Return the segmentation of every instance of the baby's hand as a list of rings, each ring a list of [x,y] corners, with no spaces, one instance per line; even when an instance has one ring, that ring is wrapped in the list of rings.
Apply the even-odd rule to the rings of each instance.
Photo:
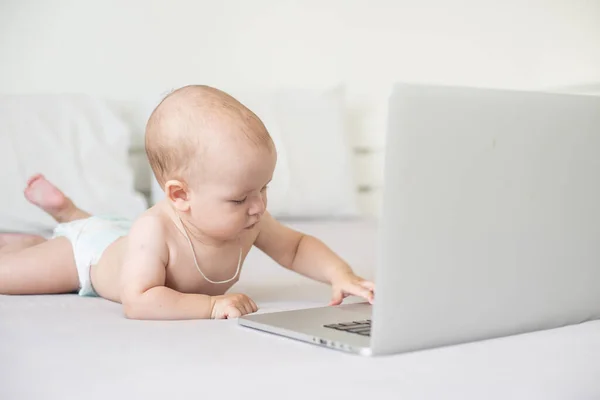
[[[373,305],[375,284],[358,276],[351,272],[344,272],[332,281],[332,286],[333,292],[332,299],[329,305],[332,306],[341,304],[344,298],[350,295],[354,295],[365,298]]]
[[[228,294],[224,295],[211,297],[211,319],[227,319],[236,318],[249,313],[256,312],[258,308],[252,299],[243,294]]]

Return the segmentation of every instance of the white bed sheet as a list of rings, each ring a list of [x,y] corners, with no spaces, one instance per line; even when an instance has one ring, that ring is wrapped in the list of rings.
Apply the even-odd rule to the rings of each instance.
[[[363,358],[243,328],[234,321],[131,321],[122,317],[120,306],[102,299],[62,295],[46,296],[0,297],[0,399],[122,399],[239,398],[243,396],[280,399],[334,398],[417,399],[600,399],[600,321],[540,332],[381,358]],[[233,290],[246,293],[256,300],[262,312],[326,305],[329,298],[329,288],[279,268],[259,251],[252,251],[244,267],[241,280]],[[371,278],[376,246],[376,226],[372,221],[355,222],[298,222],[291,225],[308,233],[316,234],[342,255],[363,275]]]

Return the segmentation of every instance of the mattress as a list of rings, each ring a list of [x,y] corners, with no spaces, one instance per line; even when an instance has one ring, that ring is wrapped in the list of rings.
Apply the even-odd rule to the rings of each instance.
[[[238,399],[242,396],[279,399],[335,398],[416,399],[600,399],[600,320],[551,330],[411,353],[374,358],[364,358],[244,328],[234,320],[208,321],[134,321],[123,318],[120,305],[98,298],[82,298],[75,295],[52,296],[0,296],[0,399],[130,399],[201,398]],[[244,266],[241,279],[231,291],[246,293],[256,301],[262,312],[323,306],[329,301],[330,288],[283,269],[255,248],[250,254]],[[372,278],[376,256],[377,226],[373,221],[291,222],[294,228],[318,236],[340,254],[363,276]]]

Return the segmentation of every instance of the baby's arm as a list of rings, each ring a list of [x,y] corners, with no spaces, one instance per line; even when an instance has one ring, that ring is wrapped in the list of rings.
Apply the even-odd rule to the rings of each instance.
[[[156,217],[147,216],[139,219],[132,228],[129,235],[127,252],[125,256],[121,279],[121,299],[126,317],[132,319],[156,319],[160,320],[175,319],[192,319],[225,318],[234,317],[256,311],[256,305],[246,296],[239,294],[231,294],[223,296],[210,296],[206,295],[181,293],[165,286],[166,278],[166,269],[169,253],[163,226]]]
[[[374,284],[355,275],[349,265],[321,241],[313,236],[301,233],[279,223],[267,211],[261,220],[261,230],[256,240],[255,245],[281,265],[291,270],[318,281],[331,284],[334,292],[331,304],[339,304],[345,296],[350,294],[360,296],[372,302],[373,296]]]
[[[125,256],[121,279],[121,299],[126,317],[134,319],[192,319],[211,318],[211,296],[194,294],[184,294],[171,289],[165,286],[166,274],[166,266],[168,262],[168,250],[163,226],[156,217],[146,216],[136,221],[130,232],[128,240],[128,248]]]

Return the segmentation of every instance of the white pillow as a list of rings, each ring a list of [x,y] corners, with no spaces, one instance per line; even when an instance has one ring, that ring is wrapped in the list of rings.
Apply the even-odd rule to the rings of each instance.
[[[258,91],[240,90],[227,90],[231,94],[259,116],[271,134],[278,151],[278,161],[273,180],[269,189],[269,212],[276,217],[301,218],[331,218],[359,216],[359,209],[355,183],[351,161],[352,151],[347,139],[348,135],[345,125],[346,113],[344,91],[342,86],[326,91],[303,90],[297,89],[282,89],[271,93]],[[152,200],[156,202],[165,196],[153,177]]]
[[[282,217],[347,217],[360,215],[355,181],[351,162],[352,154],[346,122],[347,118],[344,87],[340,86],[326,91],[291,89],[281,89],[275,95],[275,108],[289,172],[289,186],[283,199],[272,202],[270,209],[273,214]]]
[[[130,133],[127,127],[114,115],[103,101],[86,95],[2,95],[0,99],[0,163],[2,170],[2,196],[0,200],[0,231],[48,233],[56,224],[53,219],[27,201],[22,194],[27,180],[34,173],[42,173],[62,190],[80,207],[93,214],[110,214],[135,219],[147,206],[142,196],[133,190],[133,174],[128,164]]]

